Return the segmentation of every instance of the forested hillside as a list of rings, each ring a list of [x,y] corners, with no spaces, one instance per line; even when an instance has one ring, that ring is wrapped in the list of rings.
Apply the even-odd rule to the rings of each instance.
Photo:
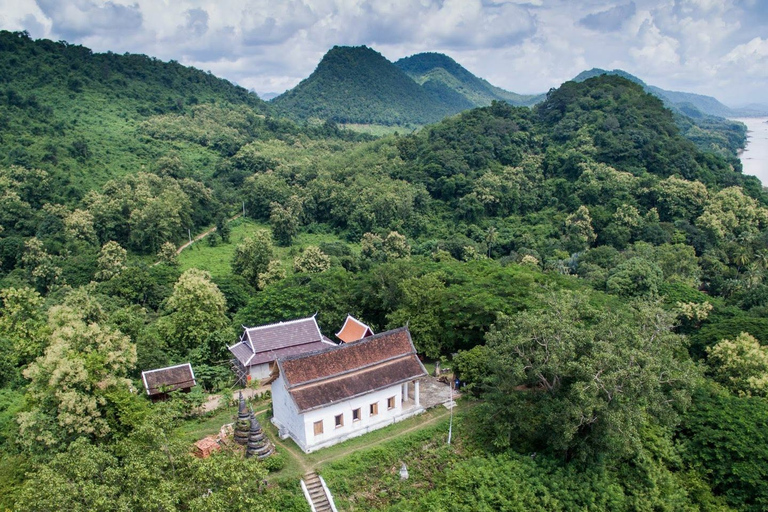
[[[2,144],[25,158],[0,162],[0,507],[15,510],[306,510],[295,468],[287,467],[285,451],[270,463],[247,460],[230,450],[201,461],[190,456],[190,443],[232,421],[225,408],[200,418],[197,407],[210,392],[228,393],[234,384],[227,347],[237,339],[242,327],[315,314],[323,333],[336,332],[349,312],[379,331],[408,324],[419,354],[454,368],[462,382],[467,412],[457,418],[463,436],[449,447],[433,428],[368,456],[338,458],[323,467],[341,510],[764,510],[768,504],[768,251],[768,197],[756,178],[742,175],[737,158],[701,149],[681,134],[674,114],[636,83],[614,75],[565,83],[532,109],[499,101],[451,117],[409,135],[366,140],[326,123],[300,125],[273,116],[258,99],[207,74],[143,57],[93,54],[83,48],[3,32],[2,61],[24,66],[24,75],[2,74],[4,90]],[[190,361],[200,384],[194,392],[155,405],[144,396],[140,371]],[[177,256],[175,246],[189,236],[215,226],[217,230]],[[395,474],[406,457],[416,478],[401,482]],[[96,72],[105,61],[118,85]],[[55,145],[57,158],[44,158],[47,146]]]
[[[326,54],[311,75],[294,88],[275,98],[271,102],[280,114],[299,120],[304,120],[313,118],[341,123],[391,124],[405,125],[433,123],[447,116],[472,107],[472,103],[459,94],[447,88],[420,86],[379,53],[367,47],[335,47]]]
[[[506,101],[513,105],[522,106],[530,106],[543,100],[545,95],[522,95],[504,90],[492,85],[485,80],[474,75],[448,56],[437,53],[421,53],[398,60],[394,64],[405,72],[418,83],[427,88],[437,90],[444,88],[457,92],[466,98],[474,107],[487,106],[494,100]]]
[[[674,111],[676,121],[683,135],[694,142],[704,151],[716,152],[726,156],[735,156],[739,150],[743,148],[746,141],[746,127],[741,123],[725,119],[745,115],[760,115],[753,111],[742,111],[725,106],[713,97],[681,92],[669,91],[647,84],[638,78],[622,70],[609,71],[594,68],[578,74],[573,80],[581,81],[605,74],[620,76],[639,84],[648,92],[661,99],[666,107]]]

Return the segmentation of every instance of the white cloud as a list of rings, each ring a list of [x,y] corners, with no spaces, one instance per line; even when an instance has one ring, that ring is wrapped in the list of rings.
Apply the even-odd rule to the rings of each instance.
[[[736,47],[723,58],[726,65],[731,65],[746,72],[748,76],[763,78],[768,78],[768,39],[763,39],[760,37],[756,37],[747,43]]]

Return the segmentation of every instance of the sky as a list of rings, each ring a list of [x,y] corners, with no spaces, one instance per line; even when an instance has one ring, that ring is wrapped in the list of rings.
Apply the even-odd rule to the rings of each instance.
[[[26,30],[34,38],[45,38],[83,45],[97,52],[139,53],[165,60],[173,60],[207,71],[259,93],[280,93],[296,85],[313,71],[324,54],[335,45],[368,45],[392,61],[420,52],[433,51],[447,54],[475,74],[500,87],[518,93],[542,93],[589,68],[622,69],[664,89],[711,95],[733,107],[755,102],[768,104],[768,0],[106,0],[0,0],[0,30]]]

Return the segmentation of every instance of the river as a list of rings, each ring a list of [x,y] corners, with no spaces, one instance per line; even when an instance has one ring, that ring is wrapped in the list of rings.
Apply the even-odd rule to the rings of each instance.
[[[758,177],[762,183],[764,187],[768,186],[768,118],[763,117],[761,118],[739,118],[734,120],[744,123],[748,127],[747,142],[746,146],[740,158],[742,162],[744,174]]]

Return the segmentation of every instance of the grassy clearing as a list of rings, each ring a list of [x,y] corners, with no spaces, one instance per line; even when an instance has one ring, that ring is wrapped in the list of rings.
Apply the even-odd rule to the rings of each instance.
[[[236,418],[238,410],[237,405],[229,405],[220,407],[212,412],[187,421],[180,426],[177,431],[181,438],[188,442],[192,443],[207,436],[217,434],[223,425],[234,422]],[[270,406],[270,400],[256,397],[251,399],[246,399],[247,405],[256,412],[257,416],[265,414]],[[231,391],[225,391],[223,395],[231,395]]]
[[[222,277],[232,274],[231,261],[236,247],[243,239],[261,229],[271,230],[269,225],[257,222],[253,220],[238,218],[230,223],[231,230],[230,243],[221,243],[214,247],[210,246],[206,237],[194,243],[179,255],[178,260],[182,271],[192,268],[196,268],[210,272],[215,277]],[[325,233],[300,233],[290,247],[275,247],[275,257],[280,259],[289,275],[292,271],[294,258],[306,246],[338,241],[343,241],[337,235]],[[359,249],[353,247],[353,252]]]
[[[217,434],[224,424],[232,423],[235,419],[237,414],[237,407],[227,407],[218,409],[211,414],[207,415],[184,422],[177,430],[179,438],[189,443],[193,443],[207,436]]]
[[[374,124],[360,124],[350,123],[339,125],[342,127],[349,130],[360,133],[363,133],[375,136],[384,136],[398,133],[402,135],[411,133],[420,130],[423,125],[394,126]]]
[[[269,229],[268,225],[262,224],[249,219],[237,219],[230,224],[231,228],[230,243],[226,244],[220,244],[214,247],[209,245],[207,238],[202,239],[183,251],[178,258],[181,270],[186,270],[190,268],[196,268],[210,272],[214,276],[224,276],[232,274],[231,261],[236,247],[246,237],[261,229]]]

